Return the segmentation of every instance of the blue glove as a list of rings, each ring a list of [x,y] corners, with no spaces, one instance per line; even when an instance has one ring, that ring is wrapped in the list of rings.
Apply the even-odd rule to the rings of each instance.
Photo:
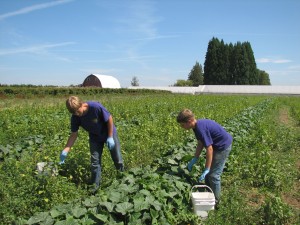
[[[64,164],[64,162],[67,156],[68,152],[69,151],[63,150],[60,155],[60,163],[58,164]]]
[[[111,151],[114,149],[115,145],[115,143],[113,137],[108,137],[107,140],[107,142],[106,142],[109,149]]]
[[[193,159],[188,163],[187,167],[188,171],[191,171],[193,166],[198,160],[198,158],[197,157],[193,157]]]
[[[199,178],[199,181],[203,181],[204,180],[206,175],[209,173],[210,169],[209,168],[205,168],[205,169]]]

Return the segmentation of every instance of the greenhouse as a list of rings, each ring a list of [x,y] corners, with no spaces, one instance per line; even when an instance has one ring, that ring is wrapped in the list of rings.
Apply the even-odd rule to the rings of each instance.
[[[259,94],[282,95],[300,95],[300,86],[278,86],[258,85],[201,85],[197,87],[140,87],[128,87],[134,89],[146,89],[163,90],[170,91],[173,93],[199,94]]]

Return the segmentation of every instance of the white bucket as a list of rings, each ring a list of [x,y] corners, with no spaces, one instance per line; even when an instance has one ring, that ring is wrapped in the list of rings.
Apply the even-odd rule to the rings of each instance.
[[[214,209],[215,203],[215,197],[213,192],[210,187],[209,187],[206,185],[196,185],[192,187],[191,191],[191,195],[194,212],[197,215],[202,217],[206,217],[208,216],[208,212],[206,211],[212,210]],[[209,190],[211,191],[209,192],[193,192],[194,187],[195,188],[205,188]]]

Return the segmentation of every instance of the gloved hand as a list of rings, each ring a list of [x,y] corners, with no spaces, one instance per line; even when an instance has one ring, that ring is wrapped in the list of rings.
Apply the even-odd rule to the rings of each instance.
[[[199,178],[199,181],[203,181],[204,180],[206,175],[209,173],[210,169],[209,168],[205,168],[205,169]]]
[[[69,151],[63,150],[60,155],[60,163],[58,164],[63,164],[67,156],[68,152]]]
[[[113,137],[108,137],[107,140],[107,142],[106,142],[109,149],[111,151],[114,149],[115,145],[115,143]]]
[[[197,157],[193,157],[191,161],[188,163],[187,167],[188,171],[191,171],[193,166],[198,160],[198,158]]]

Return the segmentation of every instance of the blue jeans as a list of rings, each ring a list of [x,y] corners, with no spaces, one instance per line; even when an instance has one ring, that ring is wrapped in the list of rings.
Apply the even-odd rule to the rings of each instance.
[[[213,152],[213,157],[211,166],[210,171],[205,177],[205,183],[211,188],[214,193],[216,201],[217,202],[221,201],[220,200],[221,194],[221,175],[223,171],[225,164],[226,161],[230,153],[232,146],[231,144],[227,149],[221,151],[215,150]]]
[[[101,176],[102,162],[102,154],[105,142],[94,142],[90,140],[90,144],[91,162],[91,182],[94,183],[97,188],[100,186]],[[123,171],[124,169],[123,161],[120,148],[120,143],[117,134],[113,134],[113,138],[115,142],[115,147],[114,149],[110,151],[111,157],[117,170]]]

